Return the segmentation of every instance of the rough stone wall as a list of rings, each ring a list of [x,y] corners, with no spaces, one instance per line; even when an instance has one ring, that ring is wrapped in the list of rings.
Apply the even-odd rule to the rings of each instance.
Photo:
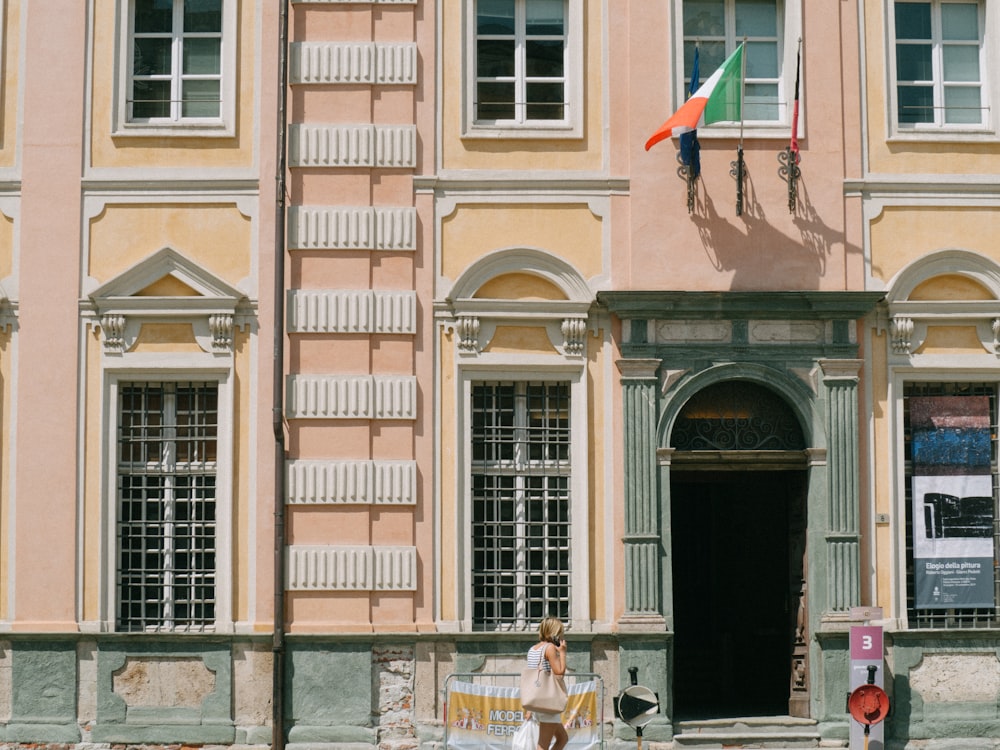
[[[418,746],[414,718],[414,667],[415,653],[411,646],[375,646],[372,653],[374,688],[378,697],[377,716],[377,740],[379,750],[415,750]]]

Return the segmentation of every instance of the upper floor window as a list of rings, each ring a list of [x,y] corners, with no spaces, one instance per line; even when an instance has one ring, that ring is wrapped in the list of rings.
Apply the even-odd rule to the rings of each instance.
[[[582,53],[580,0],[472,0],[471,61],[467,135],[502,130],[514,138],[540,134],[550,137],[558,130],[573,136],[579,132],[581,119]]]
[[[984,77],[986,69],[984,39],[985,11],[983,2],[954,2],[950,0],[925,0],[918,2],[898,2],[894,3],[895,65],[895,114],[898,128],[914,130],[933,128],[965,129],[986,127],[988,107]]]
[[[776,121],[782,118],[781,96],[782,4],[776,0],[685,0],[683,4],[684,91],[688,90],[696,46],[699,51],[699,66],[707,78],[745,40],[745,75],[743,117],[747,121]]]
[[[178,126],[215,131],[226,129],[233,117],[235,1],[231,0],[128,0],[127,37],[123,42],[122,100],[119,107],[118,132],[137,131],[167,127],[176,134]]]

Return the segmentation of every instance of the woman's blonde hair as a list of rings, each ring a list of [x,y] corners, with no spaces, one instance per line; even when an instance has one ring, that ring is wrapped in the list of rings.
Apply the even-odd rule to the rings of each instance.
[[[547,617],[540,622],[538,629],[539,639],[542,641],[550,641],[555,639],[563,634],[564,628],[560,619],[555,617]]]

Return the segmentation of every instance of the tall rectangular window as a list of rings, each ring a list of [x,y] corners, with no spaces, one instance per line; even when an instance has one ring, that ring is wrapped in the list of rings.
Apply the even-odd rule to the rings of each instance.
[[[223,114],[223,0],[132,0],[130,24],[130,68],[127,102],[127,121],[132,122],[167,123],[195,120],[219,120]]]
[[[568,120],[567,52],[568,12],[566,0],[475,0],[475,122],[502,125],[522,125],[540,122],[559,123]]]
[[[910,628],[1000,628],[1000,569],[996,560],[1000,545],[997,478],[997,386],[993,383],[919,383],[907,383],[904,388],[904,437],[906,528],[906,586],[907,620]]]
[[[216,556],[217,546],[216,505],[218,422],[218,384],[178,382],[174,383],[126,383],[119,386],[117,442],[117,629],[121,631],[212,631],[216,618]]]
[[[921,126],[954,127],[985,126],[987,110],[984,93],[983,3],[945,0],[894,3],[896,111],[898,126],[912,129]]]
[[[783,30],[782,3],[777,0],[683,0],[683,29],[685,92],[691,79],[695,48],[698,48],[701,83],[745,40],[745,79],[743,116],[746,121],[776,121],[782,118],[781,98],[782,38]]]
[[[472,582],[473,627],[488,631],[529,629],[545,616],[571,617],[571,509],[570,384],[554,382],[481,382],[472,386],[472,466],[471,470],[473,559]]]

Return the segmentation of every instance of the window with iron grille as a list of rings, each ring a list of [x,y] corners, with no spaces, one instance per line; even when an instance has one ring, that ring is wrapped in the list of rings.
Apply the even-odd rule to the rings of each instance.
[[[904,434],[906,541],[906,599],[908,627],[947,629],[970,628],[1000,628],[1000,570],[996,561],[1000,545],[998,514],[997,386],[993,383],[945,383],[911,382],[904,386]]]
[[[119,386],[117,445],[117,630],[124,631],[212,631],[216,618],[216,508],[218,409],[218,384],[178,382],[174,383],[124,383]]]
[[[570,384],[555,382],[481,382],[472,385],[472,466],[471,470],[473,567],[472,582],[473,627],[486,631],[533,629],[545,615],[569,620],[571,589],[571,503]]]

